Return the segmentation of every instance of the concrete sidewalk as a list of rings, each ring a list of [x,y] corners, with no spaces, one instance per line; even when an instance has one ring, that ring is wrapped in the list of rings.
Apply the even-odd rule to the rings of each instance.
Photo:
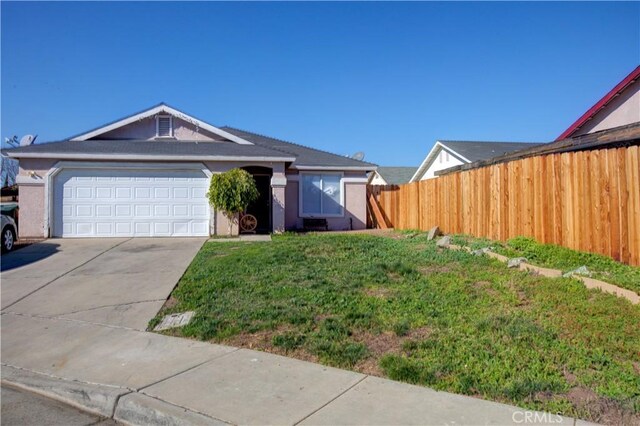
[[[71,319],[37,317],[15,313],[3,313],[2,318],[2,381],[50,396],[106,417],[130,424],[299,424],[514,424],[525,418],[525,410],[510,406],[400,383],[265,353],[181,339],[120,327],[93,324]],[[538,418],[550,424],[587,424],[538,412]]]

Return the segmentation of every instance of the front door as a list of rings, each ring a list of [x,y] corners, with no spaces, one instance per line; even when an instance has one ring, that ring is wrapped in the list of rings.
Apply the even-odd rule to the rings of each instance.
[[[247,214],[250,214],[256,217],[257,221],[256,233],[267,234],[271,232],[271,176],[267,175],[253,175],[259,194],[259,198],[247,208]]]

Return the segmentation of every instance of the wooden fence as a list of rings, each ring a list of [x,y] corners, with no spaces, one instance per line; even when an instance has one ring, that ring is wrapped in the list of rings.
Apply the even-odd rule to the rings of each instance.
[[[369,186],[369,198],[370,216],[374,227],[393,227],[397,229],[416,229],[427,230],[436,225],[445,233],[461,233],[498,240],[505,240],[518,236],[530,236],[541,242],[560,245],[579,250],[603,254],[625,263],[640,265],[640,149],[637,145],[628,147],[563,153],[532,157],[446,175],[437,178],[399,186]]]

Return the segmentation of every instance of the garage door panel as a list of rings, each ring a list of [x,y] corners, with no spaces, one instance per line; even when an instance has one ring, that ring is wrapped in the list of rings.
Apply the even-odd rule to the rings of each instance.
[[[205,196],[208,185],[208,179],[201,171],[131,170],[117,170],[65,169],[54,179],[54,204],[53,235],[65,237],[109,237],[132,236],[207,236],[209,232],[209,206]]]

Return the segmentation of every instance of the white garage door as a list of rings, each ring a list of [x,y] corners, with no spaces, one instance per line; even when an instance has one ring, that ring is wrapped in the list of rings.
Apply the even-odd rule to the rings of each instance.
[[[201,170],[170,171],[154,170],[128,170],[64,169],[55,177],[53,199],[54,203],[53,220],[53,235],[59,237],[183,236],[209,236],[209,206],[206,197],[208,179]]]

